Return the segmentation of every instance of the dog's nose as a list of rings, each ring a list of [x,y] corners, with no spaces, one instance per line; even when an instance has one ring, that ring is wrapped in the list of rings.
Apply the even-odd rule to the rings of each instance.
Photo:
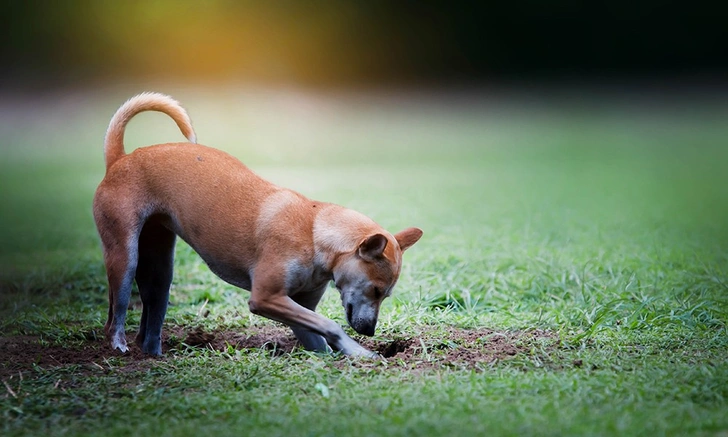
[[[371,323],[363,323],[354,328],[360,334],[367,336],[373,336],[375,332],[376,325],[376,322]]]

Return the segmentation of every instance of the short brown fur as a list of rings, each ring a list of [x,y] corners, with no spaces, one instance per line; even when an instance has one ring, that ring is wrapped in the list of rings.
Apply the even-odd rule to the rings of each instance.
[[[161,331],[171,284],[175,234],[192,246],[216,274],[229,283],[251,291],[249,305],[252,312],[289,325],[304,346],[312,350],[325,351],[329,346],[348,355],[374,355],[346,335],[339,325],[314,312],[328,282],[334,280],[341,293],[349,324],[358,332],[369,335],[373,334],[381,301],[390,294],[400,272],[402,252],[418,241],[423,231],[413,227],[392,235],[365,216],[337,205],[313,201],[298,193],[277,186],[261,178],[232,156],[215,149],[190,143],[174,143],[151,146],[126,154],[123,145],[124,128],[132,117],[141,111],[154,110],[169,114],[192,143],[196,139],[189,118],[182,107],[170,97],[154,93],[145,93],[128,100],[114,115],[106,136],[105,149],[107,171],[95,194],[93,212],[102,243],[109,284],[109,314],[105,330],[113,348],[127,351],[124,325],[132,284],[136,280],[143,303],[141,323],[137,342],[145,353],[161,355]]]

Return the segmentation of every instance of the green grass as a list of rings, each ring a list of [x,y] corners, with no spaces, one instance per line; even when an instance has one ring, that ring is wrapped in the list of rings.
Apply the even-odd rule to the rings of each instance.
[[[421,371],[299,352],[276,357],[264,350],[216,351],[183,348],[139,367],[119,357],[100,361],[98,371],[74,365],[34,367],[0,387],[1,434],[114,435],[348,435],[722,435],[728,432],[728,293],[728,108],[708,102],[662,100],[672,104],[634,109],[623,102],[540,106],[472,100],[468,104],[445,99],[302,95],[280,92],[181,89],[169,91],[189,109],[201,143],[227,150],[267,178],[312,197],[358,209],[392,231],[419,225],[426,234],[408,253],[395,295],[383,304],[378,339],[418,334],[422,328],[451,326],[504,331],[539,328],[557,334],[555,346],[470,370],[446,365]],[[106,312],[105,277],[90,207],[95,185],[103,178],[102,138],[111,113],[134,91],[74,95],[27,102],[20,111],[11,111],[11,102],[2,102],[0,184],[0,332],[3,336],[37,336],[44,344],[77,347],[100,335]],[[247,293],[219,281],[186,245],[179,243],[167,325],[244,331],[247,326],[269,323],[247,312]],[[144,114],[129,125],[126,148],[181,139],[174,125],[162,115]],[[319,310],[344,325],[337,295],[329,292]],[[135,329],[141,314],[136,309],[129,313],[129,329]]]

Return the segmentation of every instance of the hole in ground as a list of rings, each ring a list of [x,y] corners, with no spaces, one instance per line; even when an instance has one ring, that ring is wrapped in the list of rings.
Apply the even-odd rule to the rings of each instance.
[[[376,349],[383,357],[387,358],[391,358],[400,353],[405,351],[412,343],[412,339],[397,339],[389,343],[380,346]]]

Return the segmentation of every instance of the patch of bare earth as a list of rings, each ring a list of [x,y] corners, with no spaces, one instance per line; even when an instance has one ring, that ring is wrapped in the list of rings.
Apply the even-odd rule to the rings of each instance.
[[[377,351],[392,365],[413,370],[439,369],[446,367],[472,369],[479,370],[497,363],[518,358],[531,360],[543,363],[548,360],[547,354],[559,347],[559,338],[556,333],[542,330],[497,331],[483,328],[471,330],[452,327],[441,329],[426,329],[413,336],[396,339],[386,342],[381,342],[359,339],[364,346]]]
[[[189,347],[207,348],[222,351],[232,348],[240,350],[262,349],[270,351],[273,357],[290,353],[300,347],[297,341],[288,328],[275,326],[248,327],[240,331],[206,331],[200,327],[186,328],[177,326],[168,328],[164,335],[164,357],[154,358],[144,355],[132,341],[135,333],[127,333],[131,350],[125,354],[111,350],[106,341],[100,338],[90,338],[79,344],[71,344],[67,346],[51,345],[35,336],[12,336],[0,337],[0,379],[35,369],[61,368],[75,366],[74,370],[85,371],[111,370],[128,372],[148,369],[158,360],[173,357],[177,351]],[[558,347],[558,336],[552,332],[540,330],[510,331],[501,332],[488,329],[469,330],[451,327],[445,328],[424,328],[416,335],[383,340],[362,337],[357,339],[364,346],[379,353],[385,358],[389,367],[417,370],[437,369],[447,367],[480,369],[484,366],[518,357],[540,359],[538,351],[544,352]],[[352,361],[342,359],[338,364],[345,366]],[[359,364],[367,365],[365,360]]]

